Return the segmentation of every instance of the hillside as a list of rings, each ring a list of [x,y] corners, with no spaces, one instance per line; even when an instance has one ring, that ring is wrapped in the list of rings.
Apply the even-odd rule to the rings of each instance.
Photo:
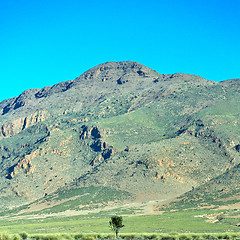
[[[236,177],[239,170],[240,158],[239,154],[240,148],[240,79],[217,82],[210,81],[198,76],[180,73],[172,74],[160,74],[136,62],[108,62],[97,66],[85,72],[78,78],[41,89],[26,90],[20,96],[0,102],[0,180],[1,186],[0,197],[2,209],[12,208],[44,199],[58,198],[64,192],[75,202],[72,208],[76,210],[86,206],[105,205],[122,202],[135,202],[170,199],[190,191],[195,194],[197,190],[204,192],[228,188],[228,194],[236,189],[228,179],[234,173]],[[69,204],[61,210],[67,210]],[[218,184],[219,178],[224,179]]]

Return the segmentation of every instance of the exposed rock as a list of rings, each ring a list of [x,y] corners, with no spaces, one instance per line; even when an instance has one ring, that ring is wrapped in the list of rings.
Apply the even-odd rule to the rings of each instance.
[[[38,98],[46,97],[47,96],[49,91],[51,88],[52,87],[48,86],[46,87],[45,87],[39,91],[35,94],[35,97]]]
[[[9,137],[18,133],[22,131],[23,127],[25,124],[25,119],[21,118],[19,119],[18,119],[12,122],[9,122],[1,127],[0,135],[4,137]]]
[[[117,81],[118,85],[119,83],[120,85],[125,83],[129,81],[127,80],[123,80],[122,76],[121,79],[120,77]]]
[[[48,115],[46,111],[38,111],[33,114],[27,117],[18,119],[11,122],[9,122],[1,126],[0,132],[0,136],[6,137],[10,137],[33,125],[46,120]]]
[[[74,81],[72,80],[68,80],[70,81],[66,81],[53,85],[55,86],[49,87],[45,87],[36,93],[35,96],[36,98],[40,98],[45,97],[58,93],[64,92],[68,90],[72,87]]]
[[[240,144],[239,144],[235,146],[235,148],[239,153],[240,151]]]
[[[90,133],[91,135],[94,139],[101,138],[101,135],[99,129],[97,127],[93,127],[90,129]]]
[[[144,71],[140,70],[137,71],[137,72],[139,76],[141,76],[146,77],[147,75]]]
[[[204,127],[204,125],[201,119],[197,119],[199,120],[195,120],[197,121],[195,122],[198,127]]]
[[[29,161],[29,157],[26,157],[26,158],[19,161],[19,162],[8,169],[8,175],[6,177],[7,179],[11,179],[20,171],[22,171],[24,174],[29,175],[27,174],[32,174],[34,172],[35,168],[32,164],[30,160]]]
[[[83,140],[90,138],[89,137],[89,135],[88,126],[84,125],[80,128],[82,129],[80,133],[80,139]]]
[[[22,130],[23,130],[38,123],[42,122],[46,120],[47,120],[48,116],[48,112],[43,110],[39,111],[38,111],[33,114],[29,116],[24,119],[24,124],[22,128]]]
[[[99,155],[93,159],[90,163],[91,166],[94,166],[102,162],[103,158],[101,154]]]
[[[86,125],[82,125],[81,127],[80,138],[81,140],[90,139],[88,138],[96,139],[101,138],[100,130],[95,126],[93,126],[90,128]]]
[[[103,150],[102,155],[105,160],[109,158],[113,155],[113,149],[111,148],[107,148]]]
[[[101,152],[102,151],[106,148],[107,144],[100,139],[99,139],[95,141],[89,146],[93,149],[93,151],[97,152]]]
[[[9,111],[18,109],[19,108],[24,106],[29,102],[35,97],[35,93],[39,91],[39,89],[30,89],[25,91],[10,103],[6,106],[4,107],[3,111],[3,115],[8,113]]]

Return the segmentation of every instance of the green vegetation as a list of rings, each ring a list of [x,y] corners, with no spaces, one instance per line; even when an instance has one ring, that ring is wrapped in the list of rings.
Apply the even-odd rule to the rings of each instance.
[[[53,201],[57,203],[60,203],[55,206],[50,206],[50,207],[40,211],[37,213],[54,213],[61,212],[69,210],[85,210],[90,209],[107,206],[108,202],[115,201],[122,201],[130,198],[130,194],[125,191],[121,191],[109,188],[110,187],[104,187],[100,186],[100,187],[91,186],[89,187],[75,188],[63,190],[56,193],[46,198],[44,198],[44,202],[49,203]]]
[[[125,226],[122,224],[123,220],[121,216],[112,216],[110,222],[109,220],[109,225],[112,231],[114,231],[116,235],[116,238],[120,237],[119,236],[119,230]]]
[[[134,232],[139,234],[144,233],[172,233],[170,232],[186,233],[190,232],[199,233],[203,232],[208,233],[239,232],[239,227],[232,225],[230,221],[236,217],[239,212],[233,211],[231,215],[226,211],[221,211],[202,209],[204,210],[198,210],[174,212],[167,212],[160,215],[127,216],[121,215],[124,216],[124,224],[126,226],[122,229],[122,233],[130,234]],[[109,218],[114,214],[118,215],[118,212],[108,211],[110,212],[104,212],[77,216],[65,217],[57,216],[59,217],[45,217],[40,215],[30,216],[22,216],[8,217],[0,220],[0,232],[7,232],[12,234],[16,234],[25,231],[30,234],[42,233],[40,234],[49,233],[97,233],[95,234],[101,233],[110,234],[111,230],[109,227]],[[220,216],[219,221],[215,220]]]
[[[120,239],[129,240],[133,239],[140,240],[178,240],[202,240],[207,239],[211,240],[226,239],[240,239],[240,233],[185,233],[183,234],[175,232],[165,234],[154,234],[150,233],[150,234],[146,233],[138,234],[140,233],[122,234],[120,235]],[[24,233],[16,234],[12,234],[2,233],[0,236],[0,240],[24,240],[27,235],[27,239],[38,240],[95,240],[114,239],[114,235],[110,234],[97,234],[93,233],[89,234],[80,233],[72,234],[60,234],[62,233],[56,234],[29,234]]]
[[[131,199],[131,195],[127,192],[114,189],[107,187],[99,186],[79,187],[75,187],[62,189],[56,192],[38,200],[30,204],[24,205],[20,207],[0,212],[0,216],[2,216],[20,212],[22,216],[29,214],[24,212],[25,210],[32,209],[31,207],[37,205],[43,205],[42,210],[32,210],[31,214],[50,214],[73,210],[77,211],[82,210],[88,210],[102,208],[107,206],[109,202],[119,203],[118,202]],[[126,214],[130,210],[119,209],[118,212],[122,212]]]

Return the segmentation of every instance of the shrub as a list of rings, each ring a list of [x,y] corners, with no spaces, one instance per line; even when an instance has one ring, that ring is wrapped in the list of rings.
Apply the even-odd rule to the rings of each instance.
[[[74,237],[76,240],[78,239],[82,239],[83,238],[83,234],[81,233],[77,234],[75,234]]]
[[[11,240],[11,239],[10,235],[6,233],[2,233],[1,235],[0,233],[0,240]]]
[[[42,235],[32,235],[31,238],[32,239],[38,240],[42,239]]]
[[[15,240],[20,240],[21,238],[18,234],[14,234],[16,235],[13,235],[12,239]]]
[[[139,235],[135,238],[138,240],[145,240],[145,238],[146,237]]]
[[[183,235],[185,234],[179,236],[179,240],[192,240],[192,237],[188,235]]]
[[[177,234],[168,234],[170,235],[166,234],[164,235],[163,235],[159,238],[162,240],[177,240],[178,238]]]
[[[54,235],[44,235],[43,237],[42,235],[42,240],[59,240],[60,238],[60,236]]]
[[[68,240],[72,240],[74,238],[73,235],[69,234],[60,234],[62,235],[58,236],[58,239],[62,239],[61,238]],[[54,239],[53,238],[53,240],[54,240]]]
[[[198,240],[202,239],[202,236],[199,234],[192,234],[192,239],[194,240]]]
[[[152,234],[148,236],[148,239],[157,239],[157,234]]]
[[[136,238],[136,234],[129,234],[121,236],[122,239],[128,240],[135,239]]]
[[[86,240],[95,240],[94,236],[90,235],[86,235],[81,239]]]
[[[25,232],[23,232],[19,234],[22,239],[24,240],[28,238],[28,234]]]

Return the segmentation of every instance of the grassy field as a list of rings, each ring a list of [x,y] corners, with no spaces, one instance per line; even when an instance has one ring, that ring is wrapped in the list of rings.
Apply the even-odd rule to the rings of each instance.
[[[143,233],[172,233],[170,232],[187,233],[191,232],[194,233],[214,233],[239,232],[239,227],[223,223],[214,223],[207,221],[207,215],[215,214],[218,212],[211,210],[199,210],[193,211],[187,210],[189,211],[173,212],[165,213],[158,215],[127,216],[123,216],[123,223],[125,226],[120,232],[125,234],[136,233],[140,234]],[[7,232],[13,234],[24,232],[31,234],[35,234],[40,233],[44,234],[49,233],[79,233],[110,234],[111,232],[108,224],[110,219],[111,213],[104,212],[106,213],[84,215],[80,216],[51,218],[37,218],[27,219],[21,218],[17,219],[11,218],[0,220],[0,232]]]

